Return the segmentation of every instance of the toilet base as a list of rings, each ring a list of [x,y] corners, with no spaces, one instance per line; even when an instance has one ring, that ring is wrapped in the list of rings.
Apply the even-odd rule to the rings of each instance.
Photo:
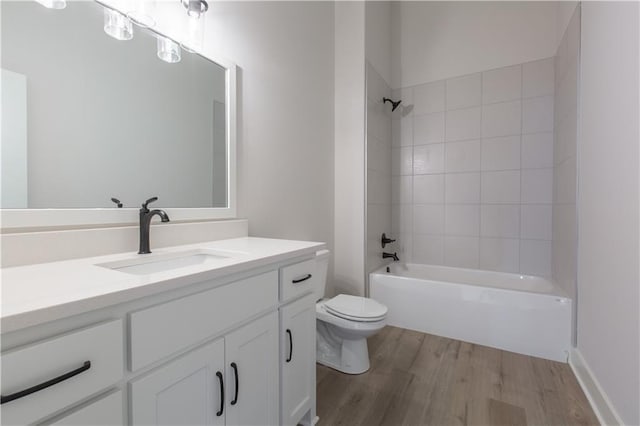
[[[317,362],[321,364],[341,372],[354,375],[364,373],[369,370],[370,366],[367,341],[365,337],[354,339],[347,339],[341,338],[331,331],[331,327],[322,322],[318,321],[317,326]]]

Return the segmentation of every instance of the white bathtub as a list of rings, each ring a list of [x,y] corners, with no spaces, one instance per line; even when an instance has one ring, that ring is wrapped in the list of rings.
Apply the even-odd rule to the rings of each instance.
[[[386,322],[390,325],[552,360],[566,362],[570,346],[572,301],[554,284],[542,278],[504,273],[438,266],[409,264],[392,264],[388,273],[385,267],[370,274],[370,297],[386,305],[389,309]]]

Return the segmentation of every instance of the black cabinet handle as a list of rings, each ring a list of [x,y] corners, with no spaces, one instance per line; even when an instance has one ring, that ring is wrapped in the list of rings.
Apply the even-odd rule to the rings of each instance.
[[[232,361],[231,366],[234,370],[235,382],[235,393],[234,398],[230,403],[231,405],[235,405],[237,403],[238,399],[239,385],[238,368],[236,363]]]
[[[225,397],[224,396],[224,386],[223,377],[222,373],[219,371],[215,373],[218,378],[220,387],[220,393],[221,397],[220,402],[220,408],[218,412],[217,411],[216,416],[220,416],[223,414]]]
[[[292,283],[296,284],[307,280],[311,278],[312,278],[312,274],[307,274],[307,275],[301,278],[295,279],[292,280]]]
[[[290,329],[287,329],[286,332],[288,334],[289,340],[289,344],[290,346],[289,351],[289,355],[287,359],[286,358],[286,363],[288,363],[292,360],[293,344],[292,338],[292,334]]]
[[[0,396],[0,405],[4,404],[42,390],[59,383],[71,378],[91,368],[91,361],[85,361],[83,366],[57,377],[24,390],[5,396],[4,395]]]

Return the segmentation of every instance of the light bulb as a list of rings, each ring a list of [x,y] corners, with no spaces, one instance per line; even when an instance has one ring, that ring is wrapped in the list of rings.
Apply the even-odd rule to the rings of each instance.
[[[118,40],[129,40],[133,38],[133,29],[131,20],[121,13],[111,9],[105,8],[104,11],[104,31],[110,36]]]
[[[181,58],[181,51],[180,47],[177,43],[170,39],[162,36],[157,36],[157,56],[162,60],[169,63],[175,63],[180,62]]]

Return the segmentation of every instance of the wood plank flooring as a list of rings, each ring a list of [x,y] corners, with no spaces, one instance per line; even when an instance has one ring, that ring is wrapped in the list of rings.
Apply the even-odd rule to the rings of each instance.
[[[388,326],[369,340],[371,370],[361,375],[351,376],[317,365],[317,413],[320,418],[318,426],[348,425],[435,425],[488,425],[521,426],[544,425],[597,425],[598,421],[568,365],[408,330]]]

